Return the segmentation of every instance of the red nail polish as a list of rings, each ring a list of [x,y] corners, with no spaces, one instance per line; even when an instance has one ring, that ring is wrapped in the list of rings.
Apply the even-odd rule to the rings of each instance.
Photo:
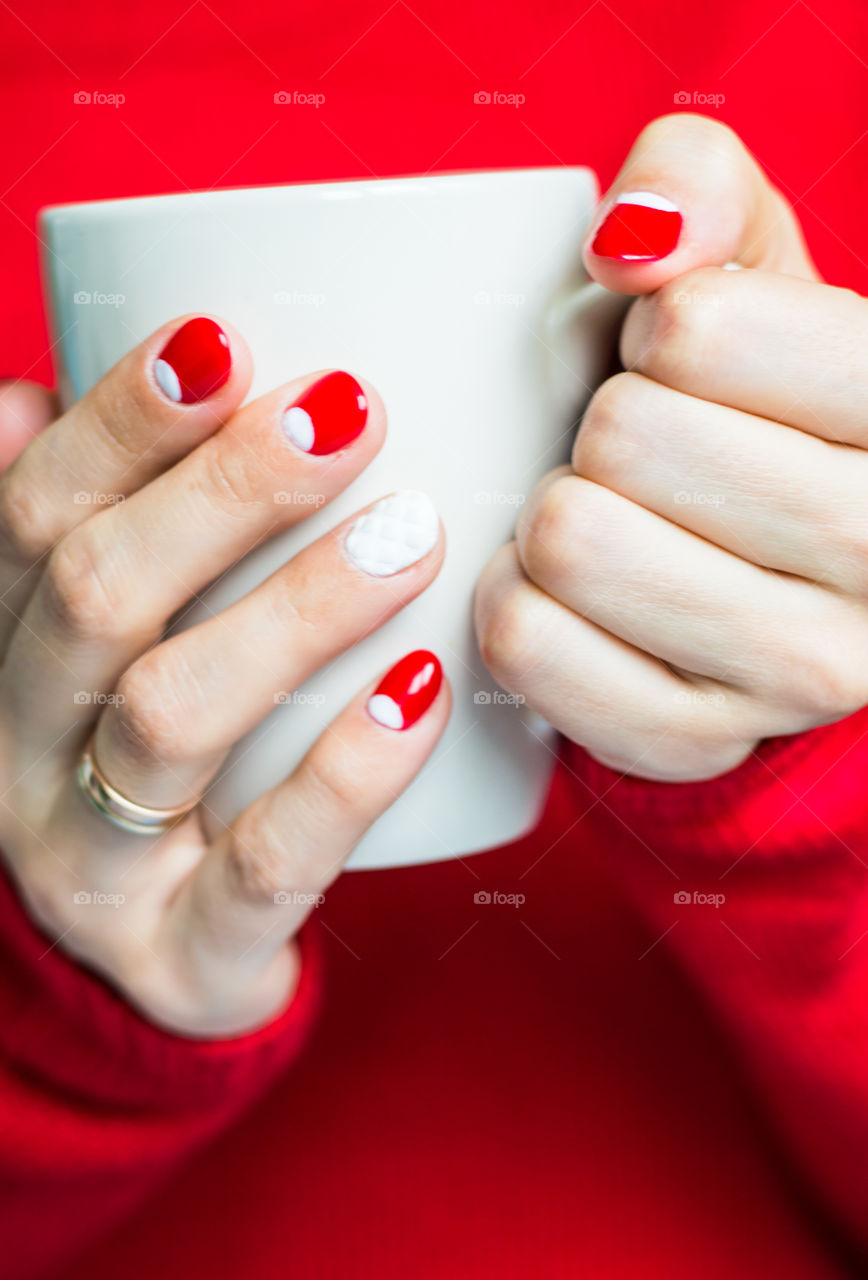
[[[592,252],[599,256],[626,261],[648,261],[661,259],[669,254],[677,245],[683,223],[682,215],[671,201],[654,193],[635,192],[621,194],[597,231],[592,244]]]
[[[366,423],[368,408],[365,394],[359,383],[348,373],[336,370],[315,382],[283,415],[283,429],[296,446],[307,452],[317,455],[329,454],[345,447],[358,437]]]
[[[198,317],[187,322],[173,335],[160,354],[154,365],[155,377],[162,391],[172,402],[189,404],[201,401],[212,394],[227,381],[231,370],[231,355],[227,336],[216,322],[206,317]]]
[[[368,701],[367,709],[372,718],[380,724],[391,729],[404,730],[416,723],[436,698],[442,682],[442,668],[439,659],[431,651],[417,650],[405,656],[385,675]]]

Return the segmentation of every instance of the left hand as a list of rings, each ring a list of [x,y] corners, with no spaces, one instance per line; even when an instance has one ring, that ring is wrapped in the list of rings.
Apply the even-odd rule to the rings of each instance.
[[[711,777],[735,767],[766,737],[793,733],[844,717],[868,700],[868,300],[821,283],[805,248],[795,215],[730,129],[700,117],[679,114],[656,121],[643,132],[606,199],[585,253],[589,272],[608,288],[639,295],[623,326],[621,353],[625,369],[597,390],[581,424],[570,464],[547,475],[522,511],[515,540],[493,557],[479,581],[476,612],[483,657],[497,679],[605,765],[648,778],[681,782]],[[615,202],[622,193],[661,196],[683,216],[640,200]],[[733,260],[748,270],[720,269]]]

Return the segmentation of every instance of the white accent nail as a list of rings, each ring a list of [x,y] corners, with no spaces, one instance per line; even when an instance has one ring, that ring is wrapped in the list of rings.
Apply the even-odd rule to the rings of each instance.
[[[182,388],[176,372],[169,363],[161,359],[156,359],[154,367],[154,372],[156,380],[161,389],[168,398],[177,404],[182,398]]]
[[[415,490],[400,490],[381,500],[357,521],[347,535],[345,545],[348,556],[364,572],[381,577],[392,575],[420,560],[436,545],[439,531],[439,519],[433,503],[425,493]]]
[[[724,267],[721,269],[733,271],[738,270],[742,270],[745,268],[739,263],[734,261],[730,261],[722,265]]]
[[[403,728],[404,720],[400,707],[391,697],[381,694],[375,694],[370,697],[367,703],[367,709],[372,718],[380,724],[391,729],[399,730]]]
[[[679,212],[678,208],[672,201],[658,194],[649,192],[627,192],[619,195],[616,200],[616,204],[623,203],[642,206],[669,212]]]
[[[314,442],[314,428],[311,416],[302,408],[298,406],[293,406],[286,410],[282,419],[283,430],[290,440],[305,452],[311,452]]]

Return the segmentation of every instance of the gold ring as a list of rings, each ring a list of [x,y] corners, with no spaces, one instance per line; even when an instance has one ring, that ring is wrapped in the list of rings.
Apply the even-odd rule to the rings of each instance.
[[[129,800],[108,783],[95,761],[93,749],[93,739],[91,737],[80,758],[77,769],[77,781],[82,792],[97,810],[114,825],[124,831],[136,834],[155,836],[163,834],[176,825],[197,806],[198,800],[172,809],[157,809],[141,805]]]

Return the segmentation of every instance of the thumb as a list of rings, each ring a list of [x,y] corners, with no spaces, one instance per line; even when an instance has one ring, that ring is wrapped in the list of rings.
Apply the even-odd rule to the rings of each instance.
[[[37,383],[0,378],[0,474],[6,469],[35,435],[39,434],[58,414],[59,410],[53,393]]]
[[[645,294],[691,269],[703,266],[722,266],[729,262],[814,280],[819,279],[791,205],[771,183],[737,135],[725,125],[697,114],[674,114],[656,119],[641,132],[602,205],[585,245],[584,256],[589,274],[608,289],[627,294]]]

